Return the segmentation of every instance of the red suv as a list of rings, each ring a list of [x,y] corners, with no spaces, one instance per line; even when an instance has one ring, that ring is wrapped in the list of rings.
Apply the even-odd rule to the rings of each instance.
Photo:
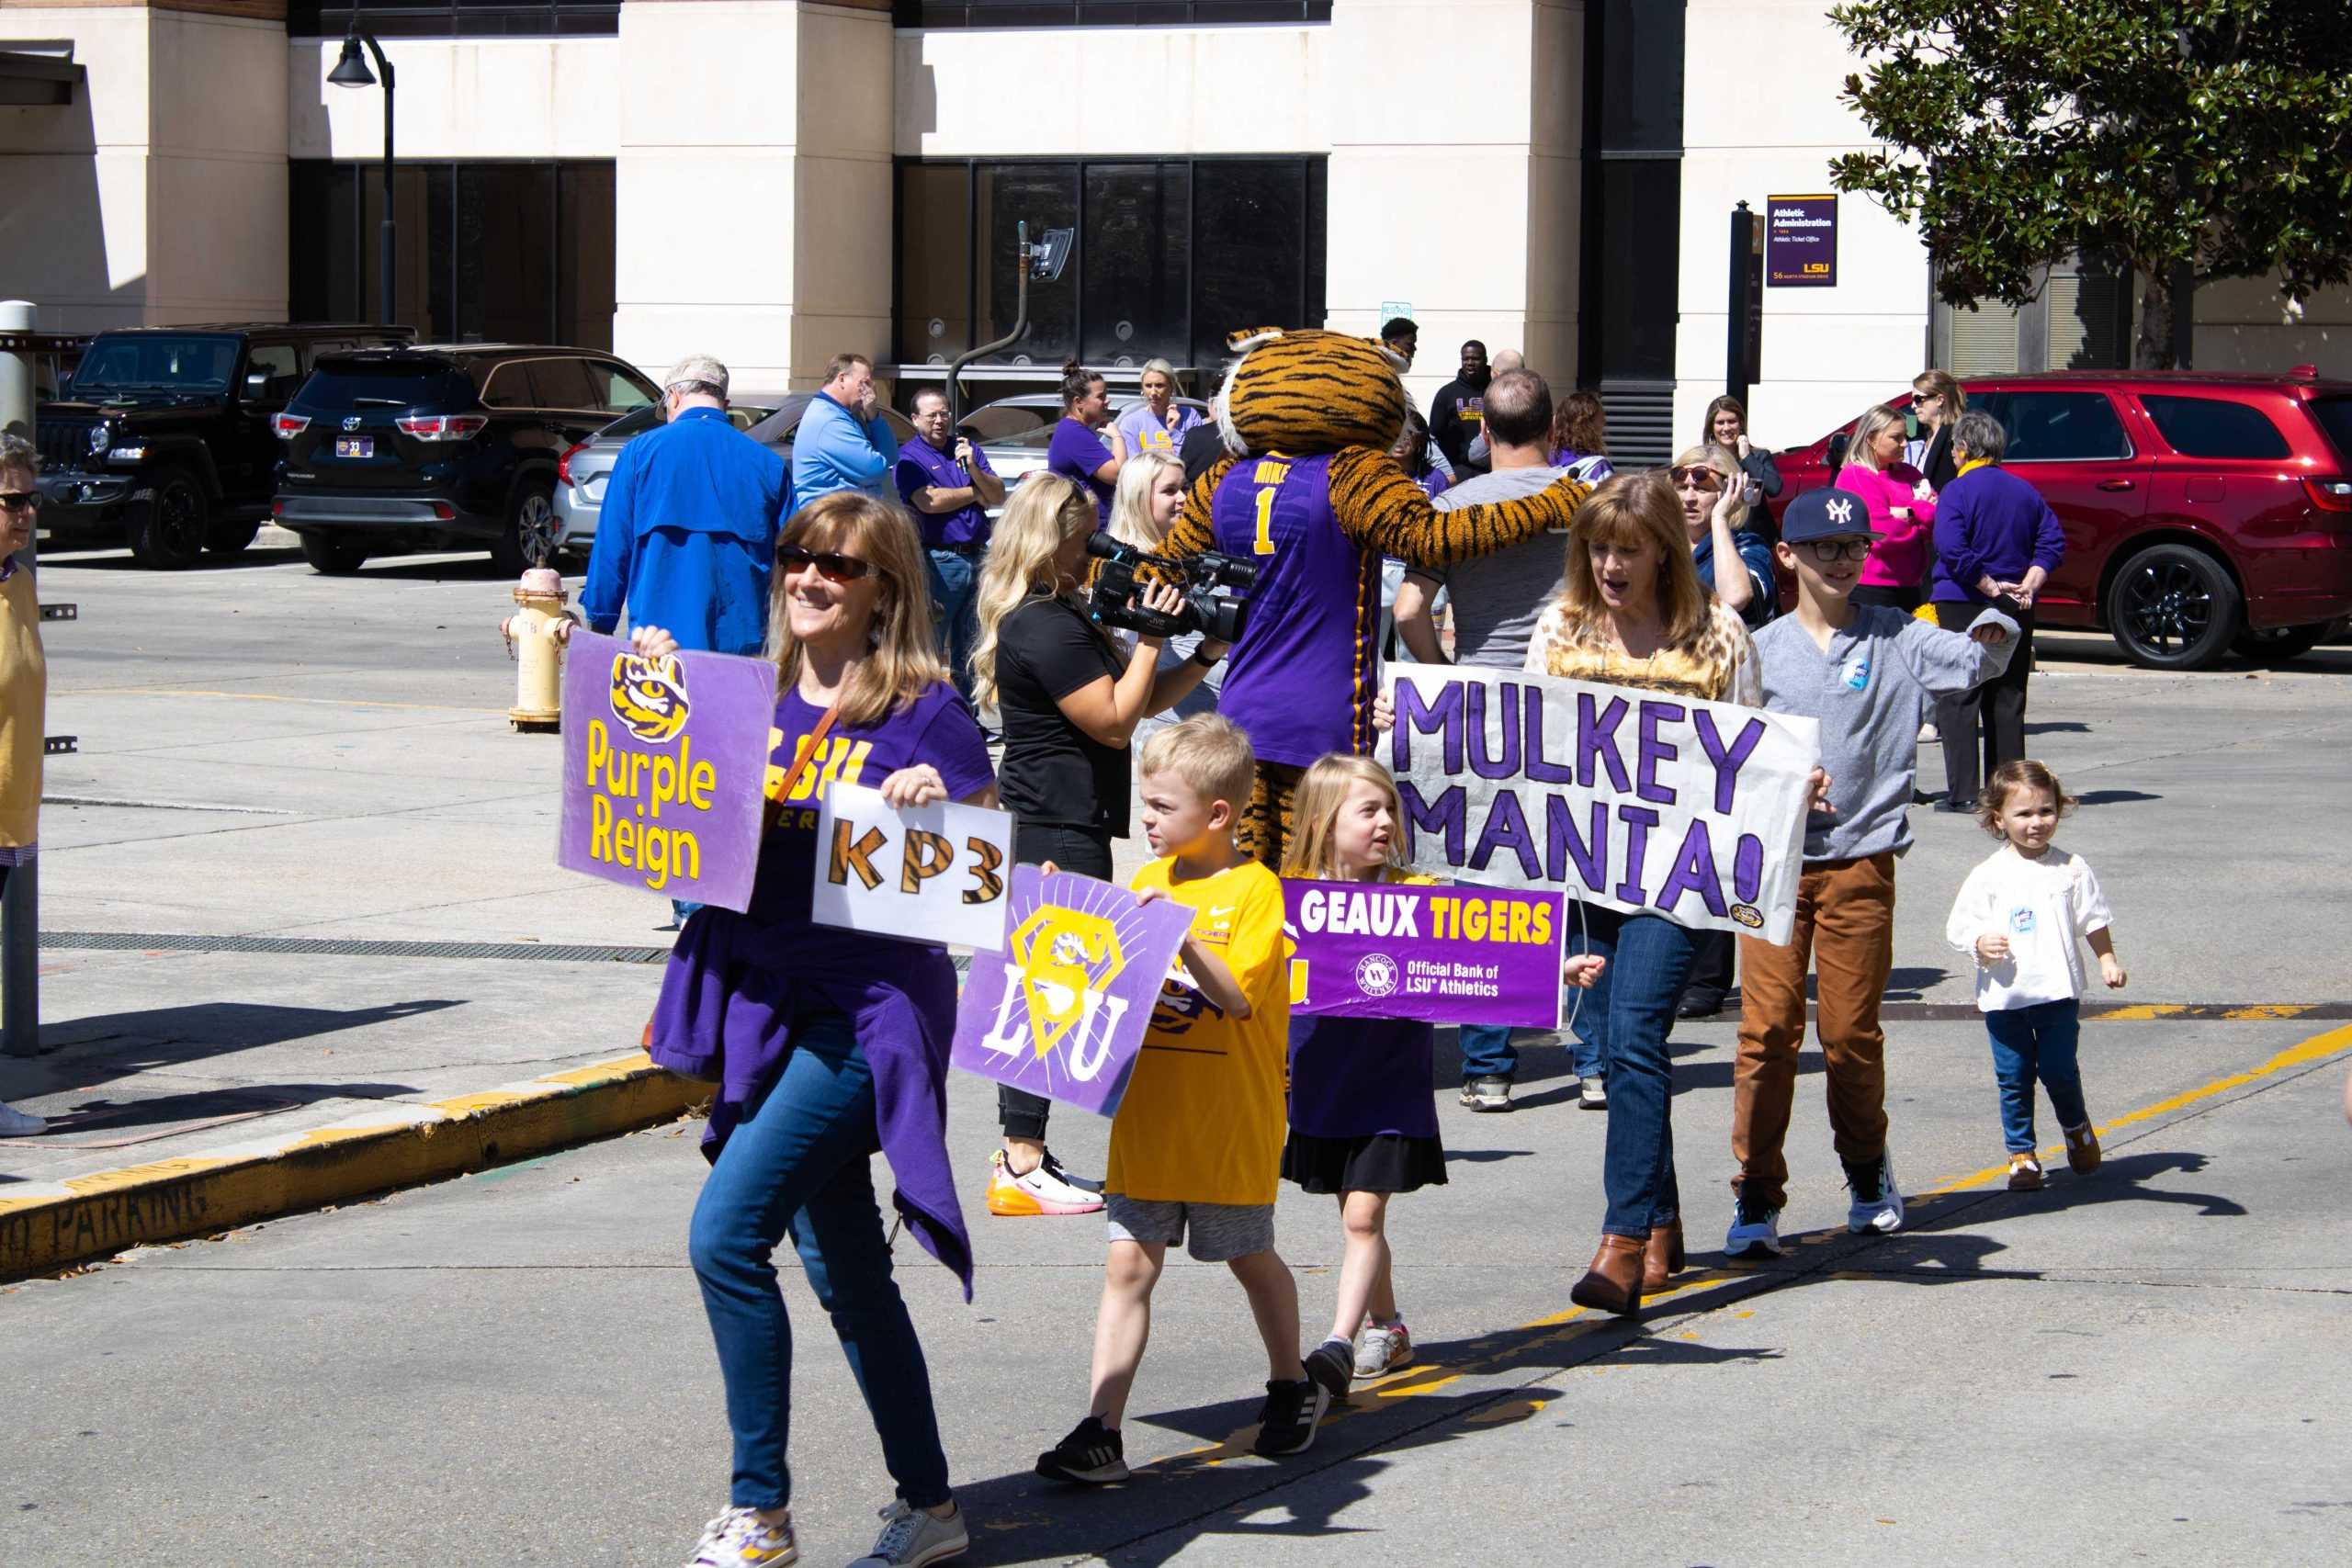
[[[2264,660],[2296,657],[2316,646],[2352,607],[2352,383],[2319,380],[2310,366],[2281,376],[2174,372],[2063,372],[1967,380],[1968,408],[1991,412],[2008,433],[2004,466],[2042,492],[2064,526],[2067,554],[2036,602],[2042,625],[2107,628],[2136,663],[2160,669],[2204,669],[2232,651]],[[1851,425],[1778,460],[1789,497],[1831,482]]]

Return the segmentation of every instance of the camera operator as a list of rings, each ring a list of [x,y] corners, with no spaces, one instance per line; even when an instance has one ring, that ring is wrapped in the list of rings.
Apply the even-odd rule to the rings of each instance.
[[[975,705],[997,710],[1005,749],[998,769],[1001,802],[1015,817],[1014,860],[1114,880],[1111,840],[1128,834],[1131,791],[1130,740],[1143,717],[1171,706],[1192,691],[1226,649],[1205,642],[1193,659],[1170,670],[1158,668],[1164,637],[1142,632],[1131,660],[1091,618],[1081,590],[1099,513],[1092,494],[1057,475],[1040,473],[1019,484],[995,528],[977,592],[978,636],[970,665]],[[994,1214],[1077,1213],[1101,1209],[1100,1191],[1071,1178],[1046,1149],[1046,1100],[1002,1088],[999,1103],[1005,1146],[994,1156],[987,1205]],[[1175,615],[1186,603],[1180,586],[1165,582],[1137,589],[1136,606],[1159,615]]]
[[[1186,491],[1183,463],[1164,451],[1146,450],[1130,458],[1121,473],[1114,495],[1109,535],[1145,555],[1156,554],[1181,509]],[[1159,728],[1216,709],[1226,664],[1220,660],[1171,708],[1145,716],[1133,739],[1137,749]],[[1180,668],[1197,655],[1206,633],[1189,630],[1166,638],[1158,659],[1163,672]],[[1118,626],[1110,633],[1123,651],[1133,656],[1139,632]]]

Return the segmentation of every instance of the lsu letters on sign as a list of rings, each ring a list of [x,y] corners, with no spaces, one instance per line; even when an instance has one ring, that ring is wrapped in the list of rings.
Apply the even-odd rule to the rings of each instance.
[[[1190,908],[1166,900],[1141,905],[1128,890],[1092,878],[1023,865],[1012,869],[1008,939],[1001,953],[977,953],[958,1008],[950,1064],[965,1071],[1105,1116],[1114,1115],[1150,1024],[1154,1006],[1194,916]]]
[[[563,790],[558,862],[567,868],[672,898],[746,909],[756,871],[768,733],[775,698],[776,668],[769,660],[686,650],[649,660],[620,640],[582,631],[571,637],[562,686]]]
[[[1551,888],[1615,910],[1657,912],[1685,927],[1744,931],[1782,944],[1792,933],[1812,769],[1818,763],[1818,721],[1737,705],[1533,674],[1400,664],[1393,667],[1395,722],[1381,747],[1405,804],[1408,843],[1415,870],[1508,887]]]
[[[817,923],[932,943],[959,943],[981,952],[1000,952],[1005,945],[1012,818],[1004,811],[944,801],[919,807],[893,808],[876,789],[835,782],[822,796],[810,916]]]

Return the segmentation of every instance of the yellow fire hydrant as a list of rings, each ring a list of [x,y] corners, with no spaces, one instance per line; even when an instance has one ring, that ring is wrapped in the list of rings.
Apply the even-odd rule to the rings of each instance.
[[[516,705],[508,710],[511,723],[517,732],[558,732],[560,725],[560,674],[563,644],[576,623],[575,613],[566,606],[567,595],[559,572],[547,567],[526,570],[512,595],[519,609],[502,623],[501,632],[518,667]]]

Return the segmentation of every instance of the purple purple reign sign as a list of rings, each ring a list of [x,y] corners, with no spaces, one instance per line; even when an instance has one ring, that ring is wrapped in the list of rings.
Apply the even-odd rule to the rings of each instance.
[[[1154,1004],[1194,916],[1191,908],[1166,900],[1142,905],[1126,889],[1071,873],[1044,874],[1026,864],[1012,869],[1005,952],[976,952],[958,1008],[950,1063],[959,1069],[1106,1117],[1114,1114],[1148,1032]]]
[[[563,788],[558,863],[567,868],[669,897],[744,910],[749,906],[757,864],[777,674],[765,660],[684,650],[652,659],[639,657],[624,641],[582,631],[571,637],[562,685]]]
[[[1562,894],[1505,890],[1475,886],[1284,880],[1288,930],[1295,946],[1290,974],[1293,1013],[1551,1029],[1558,1023],[1564,931]]]

